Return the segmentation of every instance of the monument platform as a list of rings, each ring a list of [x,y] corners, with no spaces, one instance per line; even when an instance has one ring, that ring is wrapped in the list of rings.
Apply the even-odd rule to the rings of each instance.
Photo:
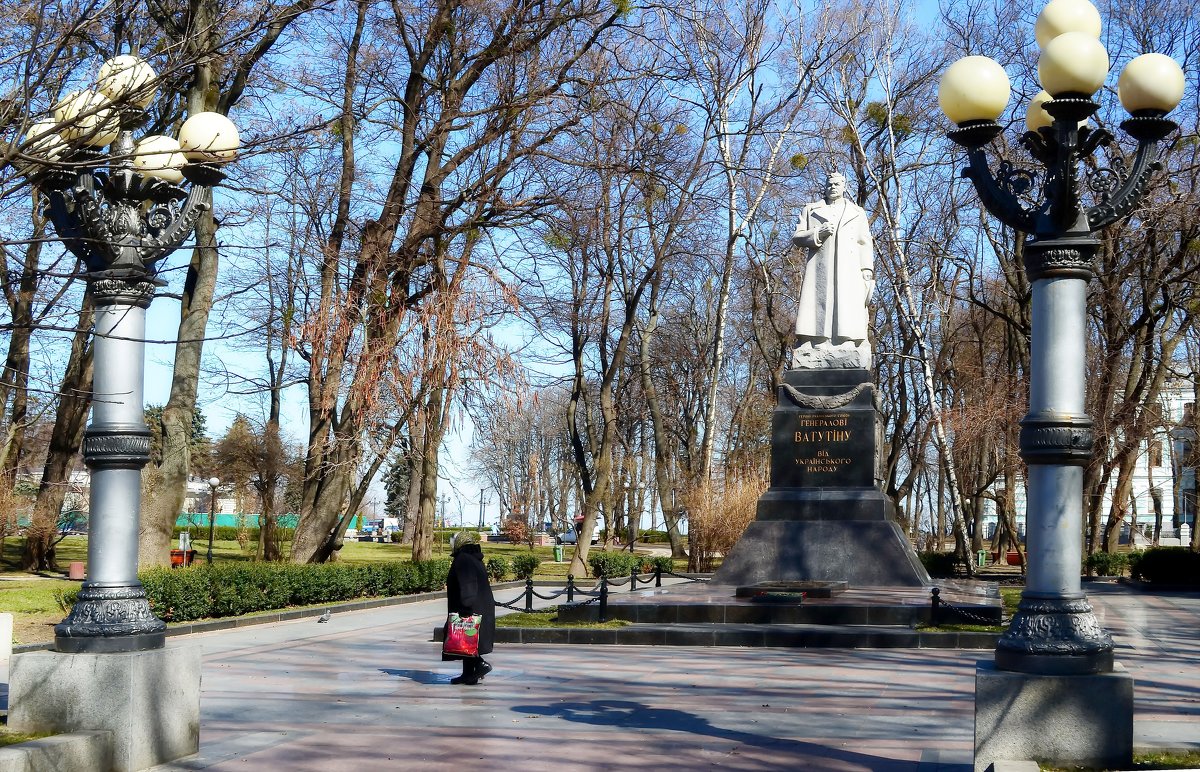
[[[642,623],[714,623],[852,625],[895,625],[912,626],[931,623],[931,591],[925,588],[893,587],[849,587],[828,597],[806,597],[800,604],[765,604],[756,602],[750,597],[737,597],[730,587],[707,582],[699,582],[625,593],[610,593],[607,618]],[[996,583],[965,580],[942,580],[939,584],[941,601],[965,609],[996,624],[1001,623],[1002,603]],[[562,621],[595,621],[599,607],[593,603],[559,606]]]
[[[777,393],[778,403],[773,412],[770,487],[759,499],[756,516],[713,578],[715,584],[743,586],[773,581],[843,581],[854,587],[888,586],[926,588],[934,584],[898,524],[894,503],[878,487],[879,418],[869,371],[862,369],[787,370]]]

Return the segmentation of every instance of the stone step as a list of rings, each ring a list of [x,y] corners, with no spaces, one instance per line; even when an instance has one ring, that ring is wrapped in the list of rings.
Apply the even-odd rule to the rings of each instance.
[[[874,625],[911,627],[931,623],[931,605],[886,605],[826,602],[790,604],[739,602],[720,603],[716,602],[693,603],[681,602],[659,604],[624,602],[622,596],[610,597],[607,617],[645,624],[690,624],[694,623],[784,625]],[[942,621],[948,623],[1000,624],[1002,609],[998,600],[983,602],[977,605],[955,604],[960,608],[965,608],[971,617],[957,617],[947,610]],[[598,604],[559,605],[559,619],[564,622],[592,622],[598,620]]]
[[[1000,633],[958,632],[926,632],[903,626],[870,625],[777,625],[696,623],[692,624],[634,624],[618,628],[496,628],[496,643],[545,644],[597,644],[622,645],[780,647],[785,648],[837,648],[868,649],[898,648],[993,649]],[[443,628],[434,628],[433,640],[442,641]]]

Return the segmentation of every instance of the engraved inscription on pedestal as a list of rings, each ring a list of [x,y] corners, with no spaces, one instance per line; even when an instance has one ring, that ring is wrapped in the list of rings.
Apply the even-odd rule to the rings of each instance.
[[[773,417],[774,434],[771,487],[826,488],[870,487],[874,485],[874,443],[875,415],[873,410],[845,409],[835,411],[777,410]]]
[[[773,434],[771,488],[850,489],[875,488],[877,414],[874,405],[874,390],[866,370],[816,371],[794,371],[787,372],[779,393],[779,403],[772,415]]]

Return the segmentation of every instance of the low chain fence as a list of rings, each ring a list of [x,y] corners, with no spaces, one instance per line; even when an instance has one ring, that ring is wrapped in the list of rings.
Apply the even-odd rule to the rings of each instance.
[[[685,583],[697,583],[708,582],[710,578],[685,575],[665,570],[657,566],[653,572],[645,575],[644,581],[635,569],[628,577],[610,579],[602,575],[595,590],[580,589],[576,584],[574,575],[568,575],[566,587],[546,594],[535,591],[533,578],[528,578],[523,592],[508,602],[496,600],[494,605],[515,611],[529,613],[534,611],[533,603],[535,598],[550,601],[565,596],[566,603],[575,603],[576,595],[588,598],[579,605],[599,604],[599,622],[609,621],[607,615],[610,586],[629,586],[630,592],[635,591],[639,585],[661,587],[664,577],[681,579]]]
[[[930,621],[932,625],[937,626],[945,622],[951,622],[955,620],[965,620],[971,623],[983,625],[998,625],[1002,623],[1002,619],[995,619],[975,612],[964,607],[954,605],[940,598],[940,588],[934,587],[931,591],[931,614]]]

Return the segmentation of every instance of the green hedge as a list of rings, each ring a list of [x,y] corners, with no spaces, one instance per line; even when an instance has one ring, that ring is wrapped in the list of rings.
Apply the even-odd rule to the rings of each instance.
[[[540,559],[537,555],[530,553],[520,553],[512,557],[511,562],[512,569],[517,578],[523,580],[530,579],[537,570],[541,563]]]
[[[310,605],[368,597],[387,597],[439,590],[444,587],[451,561],[444,558],[427,561],[350,565],[342,563],[306,565],[258,563],[199,565],[184,569],[153,568],[138,573],[152,608],[163,621],[174,622],[234,616],[292,606]],[[62,603],[72,605],[79,590],[63,592]]]
[[[660,568],[664,574],[674,571],[674,565],[673,558],[669,556],[642,557],[642,571],[647,572],[653,572],[656,568]]]
[[[512,566],[508,560],[502,557],[494,557],[487,560],[486,566],[488,574],[491,580],[495,582],[503,581],[508,574],[512,571]]]
[[[594,576],[612,578],[628,576],[635,570],[641,570],[643,556],[625,552],[597,551],[589,554],[588,561]]]
[[[1117,553],[1097,552],[1088,556],[1085,562],[1085,567],[1095,574],[1101,576],[1119,576],[1123,574],[1125,569],[1129,564],[1129,557],[1124,553]]]
[[[184,531],[190,531],[194,545],[197,542],[206,542],[208,537],[208,529],[206,523],[202,525],[186,526],[175,525],[173,529],[172,536],[173,543],[177,544],[180,533]],[[237,541],[239,529],[235,526],[214,526],[214,541]],[[292,541],[294,536],[294,528],[276,528],[277,533],[283,541]],[[251,541],[257,542],[259,535],[259,530],[257,526],[252,527],[248,526],[245,530]]]
[[[1158,547],[1148,549],[1138,555],[1130,554],[1131,574],[1133,578],[1150,583],[1174,585],[1200,586],[1200,554],[1185,547]]]
[[[918,554],[920,560],[931,577],[940,578],[952,578],[957,575],[958,563],[956,554],[952,552],[924,551]]]

